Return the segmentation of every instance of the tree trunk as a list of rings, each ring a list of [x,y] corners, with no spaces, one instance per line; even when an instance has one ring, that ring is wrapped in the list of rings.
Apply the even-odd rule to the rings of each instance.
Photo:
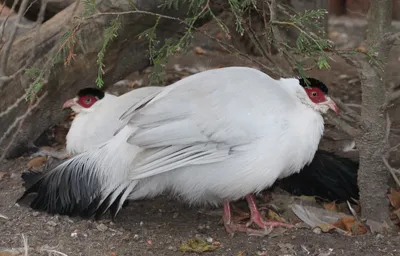
[[[63,0],[61,1],[49,1],[46,6],[46,9],[44,15],[44,22],[48,20],[61,11],[76,1],[74,0]],[[24,17],[31,21],[36,21],[38,17],[39,12],[42,5],[42,0],[29,0],[28,3],[28,7],[24,14]],[[0,3],[5,5],[6,6],[11,9],[14,4],[15,0],[0,0]],[[22,0],[17,0],[17,3],[15,7],[15,12],[19,12],[18,11],[21,5]]]
[[[360,150],[360,168],[358,176],[362,214],[365,218],[383,223],[383,222],[390,223],[389,214],[389,206],[387,195],[389,172],[382,161],[382,157],[386,154],[388,146],[386,117],[387,113],[385,105],[388,101],[389,96],[385,88],[385,74],[380,68],[372,64],[365,56],[360,62],[360,74],[362,85],[362,108],[361,112],[362,126],[364,133],[357,143]],[[371,0],[371,6],[368,16],[368,21],[367,44],[371,47],[377,46],[376,50],[379,60],[386,62],[392,43],[384,41],[385,35],[390,27],[391,22],[392,4],[392,0]]]
[[[103,41],[103,30],[115,16],[109,15],[100,15],[95,18],[87,20],[82,24],[76,34],[77,47],[75,51],[76,55],[70,66],[64,66],[62,59],[48,72],[41,94],[48,93],[44,100],[34,109],[22,124],[12,145],[8,147],[12,140],[11,135],[15,133],[20,122],[18,118],[25,114],[30,102],[25,101],[23,95],[31,82],[25,75],[7,82],[1,89],[0,96],[0,155],[5,154],[6,158],[13,158],[19,156],[33,145],[33,141],[37,139],[44,130],[61,121],[66,116],[61,110],[62,102],[74,96],[79,89],[90,86],[95,86],[94,82],[97,75],[97,55],[101,48]],[[144,38],[139,39],[138,35],[145,30],[153,27],[157,18],[153,15],[128,14],[120,16],[122,25],[118,36],[108,47],[104,58],[106,67],[104,77],[105,84],[111,84],[125,77],[133,71],[140,71],[149,65],[148,48],[148,41]],[[77,12],[75,16],[82,16],[84,6],[80,1],[68,7],[41,26],[40,36],[36,38],[36,31],[31,31],[23,35],[13,43],[9,58],[8,74],[12,74],[24,66],[31,54],[33,47],[35,49],[33,61],[26,67],[43,69],[45,63],[54,56],[54,49],[64,32],[63,28],[76,7]],[[98,9],[102,12],[111,12],[132,11],[131,1],[141,10],[160,13],[159,5],[163,0],[138,0],[134,1],[110,0],[98,1]],[[173,36],[182,29],[182,25],[176,21],[165,19],[161,19],[156,32],[159,41]],[[183,18],[187,13],[185,9],[177,10],[164,10],[163,14]],[[7,110],[12,104],[17,105],[13,110]],[[5,54],[3,46],[0,56]]]

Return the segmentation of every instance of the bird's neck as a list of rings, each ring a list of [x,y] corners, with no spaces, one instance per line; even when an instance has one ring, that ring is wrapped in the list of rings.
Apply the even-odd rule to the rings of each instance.
[[[294,149],[294,157],[301,156],[297,162],[298,166],[295,168],[299,170],[311,162],[314,157],[316,151],[324,131],[324,120],[320,113],[302,104],[303,108],[301,114],[294,116],[293,121],[297,125],[293,128],[297,131],[293,134],[297,135],[297,145]]]
[[[324,121],[321,114],[304,105],[299,103],[299,106],[296,112],[291,115],[289,128],[286,133],[288,142],[290,145],[290,149],[287,153],[286,157],[291,160],[286,163],[287,165],[284,169],[279,178],[283,178],[300,171],[304,166],[309,164],[313,159],[324,130]]]

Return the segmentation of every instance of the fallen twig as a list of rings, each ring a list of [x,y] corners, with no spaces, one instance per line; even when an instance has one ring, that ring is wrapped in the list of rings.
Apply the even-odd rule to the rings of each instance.
[[[48,92],[45,92],[43,95],[36,99],[36,102],[28,108],[26,112],[22,115],[15,119],[11,126],[10,126],[0,139],[0,143],[4,140],[15,127],[19,124],[17,131],[15,131],[10,141],[5,149],[4,148],[3,154],[0,158],[0,162],[4,159],[6,155],[8,150],[11,146],[16,138],[17,135],[22,126],[25,119],[25,118],[29,116],[33,109],[35,109],[43,99],[47,96]]]
[[[0,214],[0,218],[2,218],[8,220],[10,218],[2,214]]]
[[[400,181],[396,174],[396,173],[400,173],[400,170],[398,170],[392,167],[389,163],[386,157],[382,156],[382,160],[384,164],[388,169],[396,183],[397,183],[398,187],[400,187]]]

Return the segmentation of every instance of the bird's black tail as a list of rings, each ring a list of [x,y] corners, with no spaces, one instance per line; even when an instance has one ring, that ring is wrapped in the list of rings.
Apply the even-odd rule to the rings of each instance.
[[[318,150],[315,155],[311,163],[303,168],[300,172],[279,181],[278,186],[292,194],[297,195],[315,196],[330,201],[342,202],[347,200],[352,201],[359,198],[359,191],[357,183],[357,174],[359,166],[359,163],[346,158],[340,157],[328,152],[322,150]]]
[[[36,183],[42,178],[44,174],[42,172],[32,171],[26,171],[28,172],[23,172],[21,175],[21,177],[23,180],[24,181],[23,186],[27,189],[31,187]]]
[[[45,173],[31,171],[22,173],[21,177],[24,181],[24,186],[26,190],[22,196],[17,200],[17,204],[32,193],[36,194],[30,205],[33,209],[47,212],[53,214],[72,215],[79,215],[83,217],[90,217],[94,208],[96,208],[98,203],[101,198],[100,191],[101,188],[98,173],[94,172],[92,165],[87,164],[87,154],[84,153],[68,160],[50,171]]]

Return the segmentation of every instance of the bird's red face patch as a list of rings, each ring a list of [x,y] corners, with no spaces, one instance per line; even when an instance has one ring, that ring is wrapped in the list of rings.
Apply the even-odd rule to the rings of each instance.
[[[85,108],[89,108],[97,101],[99,100],[94,96],[88,95],[84,96],[83,96],[78,99],[77,103],[81,106]]]
[[[323,102],[327,101],[327,99],[325,95],[321,90],[321,89],[316,87],[312,87],[310,88],[304,88],[308,96],[311,100],[312,102],[317,104]]]

